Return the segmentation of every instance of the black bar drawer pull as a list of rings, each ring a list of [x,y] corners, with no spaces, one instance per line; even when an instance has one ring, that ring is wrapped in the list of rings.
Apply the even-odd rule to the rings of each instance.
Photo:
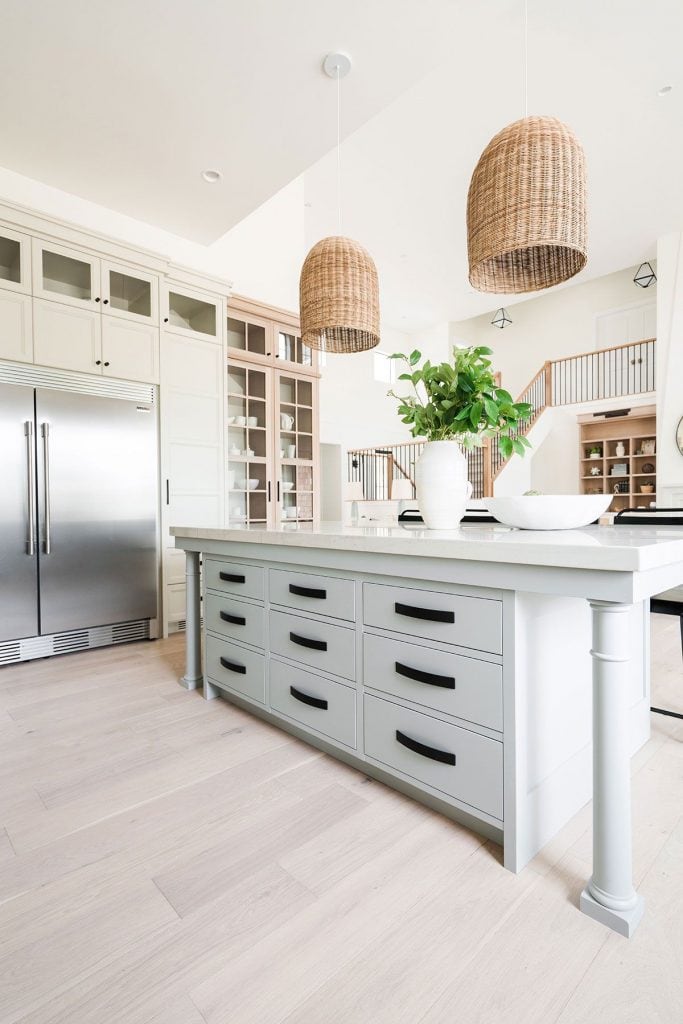
[[[428,746],[412,738],[396,729],[396,738],[397,742],[416,753],[427,758],[452,766],[456,765],[456,755],[452,753]]]
[[[290,641],[300,646],[321,651],[327,651],[327,641],[321,641],[302,636],[290,631],[289,636]]]
[[[456,681],[454,677],[444,676],[423,671],[403,664],[395,661],[395,672],[400,675],[412,680],[434,686],[454,690]]]
[[[219,579],[223,581],[242,584],[246,583],[246,579],[244,575],[228,573],[227,572],[219,571]]]
[[[232,624],[244,626],[246,623],[246,618],[242,616],[233,615],[223,611],[220,611],[220,617],[222,620]]]
[[[220,659],[220,664],[225,668],[232,672],[239,674],[246,674],[246,666],[240,664],[235,662],[230,661],[221,656]]]
[[[310,598],[321,599],[326,599],[327,594],[325,589],[318,589],[306,587],[290,583],[289,586],[289,592],[294,595]]]
[[[435,609],[428,609],[404,604],[397,602],[394,605],[396,614],[419,619],[453,624],[455,621],[455,613],[451,611],[446,611]]]
[[[328,701],[305,693],[290,685],[290,694],[297,700],[307,705],[324,710],[328,710]]]

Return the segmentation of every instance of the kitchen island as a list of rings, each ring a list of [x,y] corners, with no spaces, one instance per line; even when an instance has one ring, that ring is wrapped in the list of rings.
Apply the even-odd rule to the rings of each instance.
[[[643,914],[643,901],[633,887],[631,853],[630,756],[649,736],[649,597],[683,582],[683,529],[642,527],[599,527],[563,532],[524,532],[486,524],[445,532],[395,526],[352,527],[326,523],[317,527],[173,529],[176,546],[186,551],[187,609],[187,665],[182,684],[191,689],[203,684],[205,698],[224,697],[504,845],[504,866],[516,872],[593,796],[593,873],[580,899],[582,911],[629,937]],[[201,665],[200,598],[203,603],[205,665]],[[203,563],[203,592],[200,596],[200,559]]]

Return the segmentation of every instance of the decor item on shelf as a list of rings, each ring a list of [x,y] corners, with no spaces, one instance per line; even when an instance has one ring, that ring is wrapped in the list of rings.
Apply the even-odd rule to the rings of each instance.
[[[654,484],[650,481],[640,485],[640,492],[644,494],[652,494],[654,491]]]
[[[590,468],[590,475],[593,476],[600,476],[601,474],[601,467],[597,466],[595,466]]]
[[[295,459],[297,454],[296,449],[296,444],[291,444],[287,446],[287,459]]]
[[[647,474],[655,474],[655,464],[647,462],[642,464],[641,468],[641,472]]]
[[[290,431],[294,424],[294,417],[286,413],[280,413],[280,423],[281,429],[286,431]]]
[[[649,262],[643,262],[638,268],[635,275],[634,274],[633,282],[640,287],[647,288],[656,283],[657,279],[655,272]]]
[[[624,476],[628,475],[628,463],[613,463],[610,470],[610,475],[615,476]]]
[[[491,350],[483,346],[468,348],[453,348],[453,362],[432,365],[428,359],[418,368],[422,355],[417,349],[409,355],[397,353],[389,357],[406,362],[406,371],[397,379],[409,382],[414,394],[400,395],[390,390],[389,395],[399,401],[398,411],[403,423],[410,426],[413,437],[425,437],[427,442],[416,464],[415,479],[418,506],[428,529],[452,529],[458,527],[473,489],[467,478],[467,461],[461,449],[481,445],[484,438],[499,437],[500,452],[505,459],[514,452],[522,456],[530,445],[525,436],[509,436],[531,412],[529,403],[514,403],[509,393],[497,386],[489,357]]]
[[[582,270],[587,261],[586,222],[586,177],[584,153],[573,131],[554,116],[528,116],[528,12],[524,2],[524,117],[507,126],[494,137],[482,153],[472,176],[467,199],[467,228],[470,283],[479,291],[506,294],[536,291],[553,286],[572,277]]]
[[[649,439],[644,439],[641,443],[641,451],[637,454],[646,455],[655,455],[655,447],[656,443],[654,438]]]
[[[615,448],[615,455],[618,457],[624,457],[626,453],[625,445],[624,445],[623,441],[619,441]]]
[[[288,492],[292,490],[294,485],[293,481],[282,481],[282,488],[283,492]]]
[[[247,419],[247,425],[251,427],[256,427],[258,424],[258,417],[256,416],[249,416]]]
[[[379,344],[379,288],[377,272],[373,259],[364,247],[354,240],[342,236],[341,195],[341,87],[341,79],[350,71],[351,63],[345,54],[328,54],[323,63],[325,73],[337,81],[337,170],[338,234],[322,239],[314,245],[305,259],[300,276],[300,320],[302,341],[307,346],[330,353],[355,353],[374,348]]]
[[[247,485],[249,490],[254,490],[258,488],[259,482],[258,478],[249,478],[247,481]]]
[[[613,494],[627,494],[629,491],[629,485],[628,480],[624,480],[614,484],[613,489]]]
[[[592,446],[589,450],[589,459],[602,459],[602,446]]]
[[[502,330],[513,322],[509,316],[505,308],[503,307],[497,310],[491,322],[492,325]]]

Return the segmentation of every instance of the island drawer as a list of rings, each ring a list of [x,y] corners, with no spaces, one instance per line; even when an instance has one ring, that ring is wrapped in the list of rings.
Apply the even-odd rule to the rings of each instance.
[[[322,670],[328,673],[355,680],[355,632],[349,628],[291,614],[270,610],[270,646],[271,652]]]
[[[226,687],[261,703],[265,703],[265,656],[232,643],[212,636],[206,636],[206,676],[216,685]]]
[[[451,796],[498,819],[503,820],[503,743],[367,694],[364,698],[364,749],[367,756],[414,779]]]
[[[264,571],[262,567],[231,562],[210,558],[204,558],[204,574],[205,588],[231,594],[238,597],[245,597],[262,601],[264,597]]]
[[[353,621],[355,617],[355,603],[354,582],[347,579],[271,569],[269,573],[269,591],[271,603],[306,611],[315,612],[335,618]]]
[[[262,648],[265,646],[265,613],[263,607],[242,602],[218,595],[207,593],[205,597],[204,617],[207,631],[219,633],[224,636]]]
[[[310,728],[352,748],[356,748],[356,693],[355,689],[335,681],[323,678],[301,669],[270,659],[270,704],[272,709]]]
[[[502,666],[413,643],[409,643],[371,634],[364,634],[364,685],[495,730],[503,731]]]
[[[462,596],[444,592],[371,583],[364,583],[364,624],[497,654],[502,653],[502,602],[491,599]]]

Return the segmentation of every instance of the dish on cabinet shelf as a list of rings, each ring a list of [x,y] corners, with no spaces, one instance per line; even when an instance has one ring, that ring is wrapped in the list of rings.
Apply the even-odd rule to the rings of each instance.
[[[282,481],[282,489],[284,492],[288,492],[292,490],[294,486],[294,481]]]
[[[258,478],[249,478],[247,482],[249,490],[254,490],[258,488],[259,482]]]

